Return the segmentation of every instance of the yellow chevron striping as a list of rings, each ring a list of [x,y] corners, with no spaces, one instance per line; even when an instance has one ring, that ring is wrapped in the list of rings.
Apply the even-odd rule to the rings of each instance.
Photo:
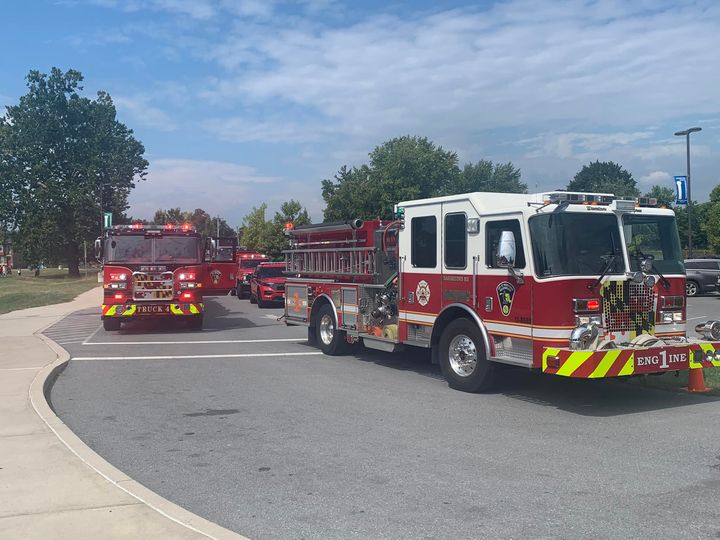
[[[591,351],[580,351],[571,353],[569,357],[556,373],[557,375],[564,376],[571,376],[573,372],[592,356],[593,352]]]
[[[194,304],[190,304],[190,312],[193,314],[199,314],[199,310]]]
[[[632,375],[634,372],[634,365],[635,357],[634,359],[634,352],[629,358],[617,376],[623,376]]]
[[[605,355],[596,368],[589,376],[589,378],[600,378],[604,377],[617,359],[621,352],[620,350],[610,350],[606,352],[605,351]]]

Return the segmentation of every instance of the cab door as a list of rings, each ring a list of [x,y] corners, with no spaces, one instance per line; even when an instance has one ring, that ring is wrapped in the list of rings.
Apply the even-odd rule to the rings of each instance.
[[[400,340],[420,346],[429,346],[434,322],[442,307],[442,279],[441,230],[442,216],[440,203],[411,205],[404,208],[404,227],[399,236],[399,248],[400,298],[399,302]]]
[[[212,237],[206,239],[203,284],[203,296],[223,296],[235,290],[237,265],[236,257],[237,249],[237,237]]]
[[[481,250],[481,244],[479,232],[479,219],[477,213],[469,200],[462,200],[442,204],[442,306],[444,308],[452,304],[464,304],[476,310],[477,302],[477,291],[473,284],[473,277],[477,274]]]
[[[529,242],[524,224],[524,220],[521,214],[507,214],[481,218],[482,258],[479,265],[477,284],[478,304],[478,313],[492,338],[496,357],[515,364],[531,366],[533,357],[532,292],[534,281],[531,276]],[[514,260],[510,265],[506,254],[511,238],[514,245]]]

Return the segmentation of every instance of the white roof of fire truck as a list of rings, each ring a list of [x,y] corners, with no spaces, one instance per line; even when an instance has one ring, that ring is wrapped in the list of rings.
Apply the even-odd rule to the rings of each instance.
[[[657,208],[657,200],[653,198],[641,197],[634,199],[623,199],[607,193],[593,193],[559,191],[528,194],[501,193],[491,192],[477,192],[401,202],[396,205],[396,210],[412,207],[426,206],[468,200],[480,215],[506,214],[513,212],[522,212],[529,217],[536,214],[546,208],[551,211],[563,206],[564,210],[577,212],[596,211],[637,212],[652,214],[674,214],[671,209]]]

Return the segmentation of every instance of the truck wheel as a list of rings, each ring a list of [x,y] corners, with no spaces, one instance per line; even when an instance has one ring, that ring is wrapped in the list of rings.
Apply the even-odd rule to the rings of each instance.
[[[451,322],[444,330],[439,343],[439,356],[442,373],[451,388],[467,392],[479,392],[489,390],[495,381],[496,366],[487,360],[482,336],[476,325],[468,319],[461,318]]]
[[[203,325],[203,316],[204,315],[200,314],[198,315],[194,315],[190,317],[189,324],[189,328],[197,330],[201,330]]]
[[[111,317],[107,317],[102,319],[104,330],[109,331],[115,331],[120,330],[121,326],[121,320],[116,318]]]
[[[694,281],[689,280],[687,281],[686,282],[686,294],[689,298],[690,297],[696,296],[699,292],[699,288],[698,284]]]
[[[238,299],[243,299],[244,297],[242,287],[243,286],[239,283],[237,283],[236,286],[236,295]]]
[[[318,311],[314,326],[316,330],[316,338],[317,344],[324,353],[330,355],[339,355],[343,353],[347,347],[347,343],[345,339],[345,332],[337,329],[335,323],[335,318],[332,307],[328,304],[324,304]]]

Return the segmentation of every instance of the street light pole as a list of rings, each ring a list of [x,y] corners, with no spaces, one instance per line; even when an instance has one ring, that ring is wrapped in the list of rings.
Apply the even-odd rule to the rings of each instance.
[[[690,157],[690,133],[698,132],[703,129],[699,127],[693,127],[682,131],[674,132],[675,136],[686,136],[686,149],[687,167],[686,171],[688,204],[687,208],[688,218],[688,258],[692,258],[692,224],[691,211],[692,207],[691,188]]]

